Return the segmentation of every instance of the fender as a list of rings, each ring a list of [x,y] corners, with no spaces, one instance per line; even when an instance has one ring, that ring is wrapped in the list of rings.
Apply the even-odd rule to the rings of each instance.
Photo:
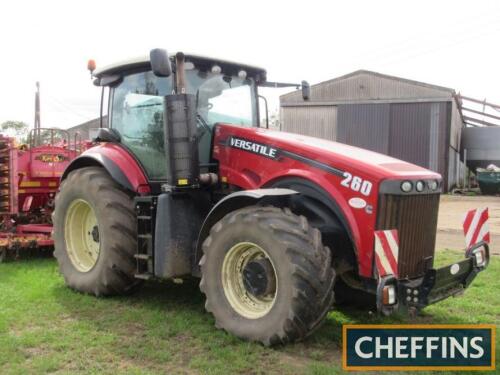
[[[364,251],[373,247],[372,243],[373,239],[369,235],[369,231],[362,231],[359,225],[359,221],[354,217],[355,213],[348,203],[345,197],[337,188],[329,175],[318,173],[312,170],[293,168],[295,169],[283,169],[269,175],[269,178],[263,182],[263,187],[272,187],[289,188],[298,191],[301,195],[310,196],[323,203],[328,209],[332,218],[336,218],[338,222],[342,225],[349,238],[349,244],[342,239],[340,246],[346,246],[350,248],[346,255],[347,257],[347,262],[342,263],[351,265],[355,264],[358,271],[359,275],[364,276],[371,275],[372,269],[372,251]],[[293,181],[292,185],[288,184]],[[355,262],[351,262],[354,258]],[[340,268],[336,271],[340,272]]]
[[[297,214],[305,215],[312,225],[321,231],[323,236],[323,240],[335,253],[334,265],[338,274],[353,269],[358,270],[358,251],[353,236],[351,227],[343,211],[339,205],[327,191],[311,180],[296,176],[282,176],[282,177],[266,183],[265,187],[284,188],[292,189],[300,194],[290,198],[291,210]]]
[[[236,192],[229,195],[220,200],[211,210],[204,221],[199,234],[195,250],[194,258],[192,263],[193,271],[193,275],[199,275],[199,268],[198,264],[202,255],[202,244],[209,232],[212,226],[227,214],[233,211],[262,202],[279,206],[285,206],[289,197],[300,193],[290,189],[280,188],[272,188],[268,189],[245,190]]]
[[[298,189],[288,186],[286,182],[293,181],[307,187],[307,191],[316,191],[317,197],[321,199],[332,211],[343,224],[351,240],[356,253],[363,253],[359,251],[364,247],[360,241],[361,235],[358,223],[353,214],[352,208],[348,206],[347,201],[331,180],[328,176],[316,173],[314,171],[302,169],[287,169],[275,173],[269,176],[268,180],[262,184],[267,187],[286,187],[297,190]],[[301,193],[305,193],[305,191],[298,190]],[[357,260],[362,263],[361,259]]]
[[[295,190],[303,196],[310,196],[321,202],[328,208],[327,215],[319,215],[333,219],[334,226],[341,225],[349,238],[349,244],[342,239],[340,246],[346,246],[350,248],[346,255],[348,259],[342,264],[355,266],[361,276],[370,276],[372,271],[372,251],[362,251],[373,247],[373,240],[368,231],[362,231],[352,209],[345,198],[332,181],[328,174],[318,173],[314,170],[300,169],[292,165],[292,168],[272,169],[271,173],[263,168],[260,172],[263,177],[259,183],[252,181],[252,184],[247,183],[248,179],[246,173],[246,165],[240,166],[243,170],[234,169],[224,163],[220,166],[222,176],[226,175],[230,183],[244,189],[275,188],[285,188]],[[288,184],[293,180],[293,185]],[[331,228],[326,229],[331,233]]]
[[[64,172],[61,180],[65,179],[71,171],[88,166],[98,166],[103,167],[118,184],[124,188],[132,192],[144,194],[150,192],[150,188],[147,179],[143,170],[139,164],[130,154],[125,148],[116,144],[108,143],[102,143],[86,151],[80,156],[72,161],[68,166]]]
[[[300,210],[300,213],[308,218],[307,211],[319,216],[325,226],[330,228],[326,229],[331,232],[343,231],[348,237],[351,242],[353,239],[351,228],[342,210],[335,200],[320,186],[310,180],[295,176],[284,176],[275,180],[266,183],[266,187],[291,189],[299,193],[301,197],[314,200],[310,202],[305,201],[301,202],[292,202],[294,207]],[[326,208],[331,212],[322,212]],[[352,243],[356,250],[355,242]],[[320,208],[319,204],[324,207]],[[322,228],[317,226],[320,230]]]

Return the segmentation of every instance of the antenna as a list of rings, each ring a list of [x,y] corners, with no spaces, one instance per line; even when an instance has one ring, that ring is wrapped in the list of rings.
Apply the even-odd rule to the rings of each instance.
[[[37,80],[36,84],[35,101],[35,119],[34,124],[33,139],[30,140],[30,144],[37,145],[40,134],[41,123],[40,116],[40,84]]]
[[[35,129],[39,129],[41,128],[40,111],[40,84],[37,80],[36,84],[35,103],[35,116],[34,127]]]

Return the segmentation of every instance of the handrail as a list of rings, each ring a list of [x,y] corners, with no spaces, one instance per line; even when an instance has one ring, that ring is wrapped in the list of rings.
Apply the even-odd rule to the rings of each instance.
[[[28,143],[31,148],[36,147],[43,144],[41,139],[40,139],[42,132],[50,132],[50,141],[49,145],[53,147],[54,145],[54,137],[57,132],[62,134],[66,141],[66,144],[70,145],[70,136],[68,131],[63,129],[55,128],[37,128],[33,129],[29,132],[28,139]]]

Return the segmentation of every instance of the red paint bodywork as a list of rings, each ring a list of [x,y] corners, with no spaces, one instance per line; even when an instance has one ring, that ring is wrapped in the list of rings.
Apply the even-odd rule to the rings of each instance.
[[[250,128],[224,124],[216,127],[215,134],[213,156],[219,163],[219,174],[222,179],[243,189],[255,189],[271,185],[273,181],[288,177],[298,177],[311,181],[327,191],[343,212],[351,231],[358,257],[360,276],[371,277],[372,273],[374,237],[378,199],[378,189],[380,182],[386,179],[441,179],[440,175],[415,165],[383,155],[343,144],[300,135],[257,128]],[[318,161],[372,182],[373,186],[369,196],[365,196],[340,184],[343,178],[313,166],[304,162],[285,157],[275,160],[253,153],[224,145],[225,141],[232,136],[238,137],[294,153],[310,159]],[[351,207],[347,202],[354,197],[362,198],[373,207],[372,213]]]
[[[94,156],[98,158],[101,155],[107,158],[115,163],[128,179],[135,192],[142,194],[151,192],[150,191],[148,180],[143,170],[133,156],[121,146],[111,143],[101,143],[84,152],[81,156]]]
[[[257,128],[244,127],[219,123],[216,127],[213,143],[213,158],[219,161],[219,176],[221,180],[244,189],[255,189],[271,186],[273,182],[289,177],[298,177],[309,181],[317,185],[327,192],[340,208],[349,226],[358,257],[358,265],[360,276],[372,277],[374,238],[377,213],[379,183],[387,179],[407,180],[428,179],[441,179],[440,175],[415,165],[380,154],[343,144],[300,135]],[[307,163],[286,157],[275,160],[264,156],[225,145],[227,139],[231,136],[253,141],[275,148],[288,151],[350,173],[372,183],[373,187],[369,195],[365,196],[341,185],[342,177],[318,168]],[[119,167],[129,180],[135,191],[142,194],[149,192],[148,180],[142,169],[135,159],[121,146],[109,143],[103,143],[86,151],[83,155],[103,155],[110,159]],[[349,205],[349,200],[356,197],[362,198],[373,208],[370,214],[364,209],[354,208]]]

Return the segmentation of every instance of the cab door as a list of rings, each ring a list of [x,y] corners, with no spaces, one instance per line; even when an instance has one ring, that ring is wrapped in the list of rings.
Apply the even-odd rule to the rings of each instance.
[[[172,93],[172,83],[171,78],[164,78],[156,77],[150,70],[125,76],[120,84],[112,90],[110,112],[110,127],[118,131],[121,137],[121,144],[127,148],[141,164],[150,180],[162,181],[167,179],[166,156],[164,142],[164,133],[163,118],[164,114],[163,103],[163,97]]]

